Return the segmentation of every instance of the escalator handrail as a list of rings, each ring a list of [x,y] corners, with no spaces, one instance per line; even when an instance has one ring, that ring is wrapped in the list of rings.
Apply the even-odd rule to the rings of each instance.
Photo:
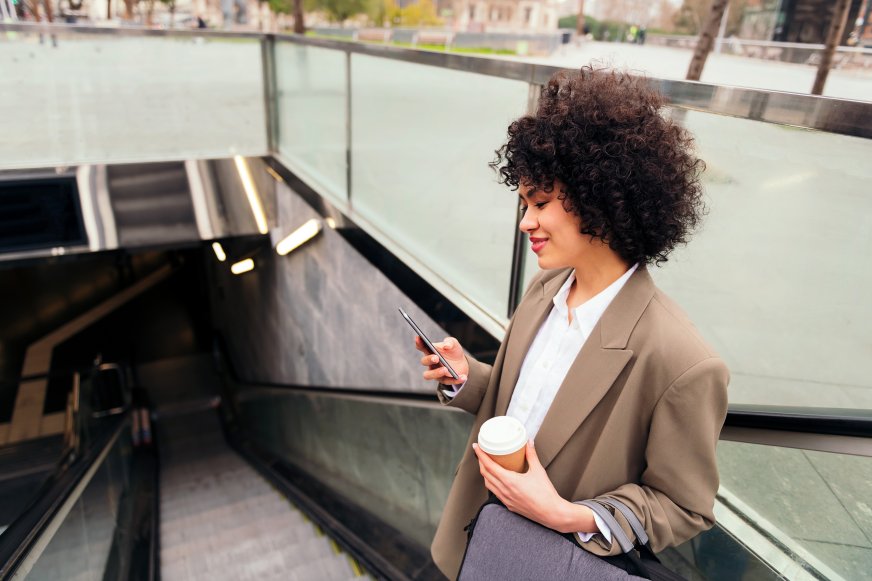
[[[128,413],[123,416],[112,418],[110,426],[79,459],[69,462],[64,462],[56,473],[51,476],[34,495],[34,499],[26,509],[16,518],[0,536],[0,580],[11,579],[66,503],[78,499],[85,487],[77,490],[81,481],[104,461],[122,430],[127,427]]]
[[[725,426],[830,435],[860,437],[867,438],[872,437],[872,411],[859,409],[761,405],[743,404],[730,404]]]
[[[729,404],[724,426],[825,435],[872,438],[872,410],[837,408],[739,404]],[[275,389],[343,397],[363,397],[388,401],[431,402],[441,407],[434,392],[429,393],[365,389],[346,387],[301,385],[273,382],[251,381],[241,378],[227,352],[226,344],[219,333],[217,344],[223,369],[235,383],[257,389]]]
[[[872,438],[872,418],[869,411],[860,410],[772,406],[770,405],[756,405],[730,404],[724,426],[807,433],[821,435],[848,436],[867,438]],[[258,390],[281,390],[339,397],[351,397],[398,402],[403,401],[411,403],[430,402],[441,408],[435,394],[350,388],[341,388],[330,386],[312,386],[240,380],[231,371],[230,376],[236,382],[249,388],[247,392],[253,394]]]

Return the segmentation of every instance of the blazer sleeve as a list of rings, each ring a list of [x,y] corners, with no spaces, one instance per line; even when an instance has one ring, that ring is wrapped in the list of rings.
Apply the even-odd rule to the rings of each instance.
[[[472,414],[477,414],[490,382],[493,366],[480,362],[467,354],[467,358],[470,366],[467,380],[459,391],[452,397],[446,396],[441,389],[452,388],[443,384],[437,385],[436,393],[439,400],[443,405],[460,408]],[[527,285],[522,300],[528,296],[530,291],[544,277],[545,271],[540,270]],[[504,351],[512,326],[512,321],[510,321],[500,347],[500,352]]]
[[[438,385],[436,392],[440,402],[445,405],[462,409],[474,415],[477,413],[489,384],[492,371],[491,365],[480,362],[468,354],[469,371],[466,381],[461,389],[452,397],[446,396],[441,390],[452,387],[441,384]]]
[[[681,543],[714,525],[714,502],[719,483],[716,453],[716,447],[726,415],[729,372],[721,358],[711,357],[697,363],[675,380],[663,394],[654,409],[646,450],[646,466],[639,484],[627,483],[596,498],[610,497],[624,502],[643,523],[655,552]],[[607,543],[600,535],[596,535],[583,546],[591,552],[602,556],[620,554],[618,543]],[[634,538],[632,529],[621,514],[614,515],[630,538]]]

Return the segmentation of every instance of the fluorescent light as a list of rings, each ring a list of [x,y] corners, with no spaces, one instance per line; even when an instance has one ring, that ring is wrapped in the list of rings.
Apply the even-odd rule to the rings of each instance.
[[[212,248],[218,260],[222,262],[226,261],[227,256],[222,246],[219,242],[212,242]]]
[[[260,233],[263,234],[268,234],[268,227],[266,218],[260,198],[254,184],[246,159],[237,155],[234,159],[238,172],[242,181],[243,187],[252,210],[253,215]]]
[[[277,181],[285,184],[284,180],[274,169],[267,165],[268,166],[265,166],[266,171]]]
[[[321,231],[322,227],[320,220],[312,219],[305,223],[289,235],[279,242],[276,246],[276,252],[280,255],[284,256],[311,239]]]
[[[254,262],[252,258],[248,258],[233,264],[231,267],[231,272],[236,275],[248,272],[254,269]]]

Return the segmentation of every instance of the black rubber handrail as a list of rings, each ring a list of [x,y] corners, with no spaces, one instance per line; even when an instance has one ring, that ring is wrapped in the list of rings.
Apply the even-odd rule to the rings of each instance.
[[[736,404],[729,406],[725,426],[843,436],[872,437],[872,410],[862,410],[769,406]],[[352,396],[389,400],[403,400],[411,402],[437,402],[435,394],[351,388],[339,388],[331,386],[310,386],[264,382],[252,382],[238,379],[231,371],[231,377],[238,383],[254,389],[273,390],[284,390],[315,395]]]
[[[764,405],[736,404],[729,407],[725,426],[843,436],[864,437],[872,437],[872,410],[837,408],[788,407]]]
[[[30,504],[8,527],[0,537],[0,580],[10,579],[30,552],[62,506],[70,497],[81,480],[113,442],[120,431],[125,428],[127,415],[111,419],[105,431],[91,447],[77,460],[62,466],[60,470],[50,477],[35,494]]]

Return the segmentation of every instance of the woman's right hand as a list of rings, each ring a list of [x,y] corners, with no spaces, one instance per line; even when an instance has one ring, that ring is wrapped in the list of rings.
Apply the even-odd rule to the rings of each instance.
[[[442,365],[437,356],[430,352],[420,337],[415,335],[415,347],[425,355],[421,359],[421,364],[428,369],[422,373],[425,380],[434,380],[447,385],[459,385],[466,382],[469,370],[469,363],[459,342],[454,337],[448,337],[441,341],[433,344],[442,356],[454,370],[461,379],[455,380],[446,368]]]

